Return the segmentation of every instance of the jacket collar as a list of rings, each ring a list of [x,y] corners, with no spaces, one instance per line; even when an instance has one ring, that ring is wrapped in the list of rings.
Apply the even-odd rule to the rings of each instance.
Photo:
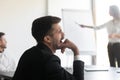
[[[38,47],[41,51],[42,49],[49,52],[53,54],[51,50],[48,46],[43,43],[39,43],[35,46]]]

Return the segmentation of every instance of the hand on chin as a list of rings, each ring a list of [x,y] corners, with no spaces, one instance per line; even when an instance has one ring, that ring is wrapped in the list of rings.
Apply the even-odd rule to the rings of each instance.
[[[61,53],[64,53],[66,48],[64,44],[65,43],[60,43],[58,49],[61,49]]]

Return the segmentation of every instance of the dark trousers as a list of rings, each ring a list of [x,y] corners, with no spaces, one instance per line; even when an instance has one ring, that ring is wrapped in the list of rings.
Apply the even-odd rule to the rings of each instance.
[[[116,61],[119,68],[120,66],[120,43],[108,43],[108,53],[110,64],[111,67],[117,67],[116,65]]]

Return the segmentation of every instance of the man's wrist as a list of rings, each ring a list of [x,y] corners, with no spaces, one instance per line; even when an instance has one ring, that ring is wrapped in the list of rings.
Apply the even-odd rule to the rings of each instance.
[[[74,58],[74,60],[80,60],[80,55],[75,55]]]

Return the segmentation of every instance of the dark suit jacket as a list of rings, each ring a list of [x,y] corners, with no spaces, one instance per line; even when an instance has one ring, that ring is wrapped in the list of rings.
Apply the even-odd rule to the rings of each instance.
[[[74,61],[73,66],[73,74],[71,74],[65,70],[65,69],[61,67],[60,59],[55,55],[53,55],[52,51],[45,45],[41,43],[38,44],[38,45],[31,48],[25,51],[23,55],[22,55],[20,59],[16,70],[12,80],[84,80],[84,62],[83,62],[79,60]]]

